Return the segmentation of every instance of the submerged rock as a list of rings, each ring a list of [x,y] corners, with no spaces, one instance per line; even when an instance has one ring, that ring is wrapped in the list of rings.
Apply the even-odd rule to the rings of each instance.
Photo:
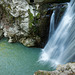
[[[56,70],[54,71],[44,71],[40,70],[34,73],[34,75],[75,75],[75,63],[68,63],[64,65],[58,65]]]

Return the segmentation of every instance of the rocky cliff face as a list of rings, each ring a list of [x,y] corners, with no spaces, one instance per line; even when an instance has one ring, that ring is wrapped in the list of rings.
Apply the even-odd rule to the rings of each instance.
[[[9,38],[8,42],[20,42],[24,44],[26,46],[34,46],[37,41],[39,44],[40,38],[37,34],[35,34],[33,33],[34,31],[33,30],[35,29],[35,25],[33,25],[32,20],[33,22],[33,17],[37,16],[38,12],[34,13],[35,7],[37,11],[37,8],[34,6],[28,4],[27,1],[23,0],[1,0],[0,3],[0,13],[1,11],[0,16],[0,29],[2,29],[4,33],[4,35],[3,33],[4,37],[8,37]],[[32,33],[31,32],[32,30]]]
[[[44,71],[40,70],[34,73],[36,74],[33,75],[75,75],[75,63],[67,63],[69,64],[62,65],[58,65],[57,69],[54,71]]]
[[[45,44],[47,40],[47,36],[49,31],[50,17],[53,11],[53,10],[57,10],[55,11],[59,10],[60,14],[61,14],[65,11],[61,11],[65,8],[66,8],[66,5],[64,4],[59,4],[55,3],[57,4],[53,3],[55,4],[47,3],[37,3],[35,0],[35,3],[28,3],[28,1],[24,0],[0,0],[0,29],[1,33],[0,31],[0,36],[3,36],[8,38],[8,42],[19,42],[28,47],[32,46],[43,47]],[[60,9],[58,9],[56,8],[60,7]],[[59,18],[58,21],[60,20]],[[57,12],[56,13],[57,15]]]

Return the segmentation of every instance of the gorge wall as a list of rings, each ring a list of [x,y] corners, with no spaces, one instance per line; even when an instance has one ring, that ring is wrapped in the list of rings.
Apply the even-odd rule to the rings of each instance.
[[[28,0],[27,1],[25,0],[0,0],[0,40],[2,37],[6,37],[8,38],[8,42],[19,42],[28,47],[34,46],[37,47],[44,47],[45,43],[46,44],[49,31],[50,18],[53,11],[54,9],[56,12],[55,21],[56,23],[55,28],[57,28],[57,25],[60,20],[61,16],[62,18],[63,13],[65,10],[67,6],[67,3],[61,3],[61,1],[61,0],[57,1],[57,2],[54,0],[42,0],[36,1],[38,0],[32,0],[35,2],[33,3]],[[66,0],[65,2],[69,1],[70,0]],[[58,18],[57,15],[60,15]],[[63,2],[64,2],[63,0],[62,1]]]

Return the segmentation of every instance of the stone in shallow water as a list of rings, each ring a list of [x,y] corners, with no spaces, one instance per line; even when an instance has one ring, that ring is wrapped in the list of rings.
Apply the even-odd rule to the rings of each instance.
[[[27,38],[21,38],[20,41],[23,45],[30,47],[30,46],[34,46],[35,42],[35,40],[30,38],[26,39]]]

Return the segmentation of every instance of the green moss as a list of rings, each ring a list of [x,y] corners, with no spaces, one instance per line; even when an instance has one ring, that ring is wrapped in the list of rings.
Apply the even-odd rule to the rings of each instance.
[[[36,18],[40,18],[40,14],[39,12],[36,16]]]
[[[35,23],[38,24],[38,20],[35,20]]]
[[[28,10],[29,16],[29,21],[30,33],[28,33],[32,36],[33,34],[33,36],[38,35],[38,28],[37,24],[39,23],[38,19],[40,18],[40,13],[39,13],[34,17],[32,13],[31,14],[30,10]]]
[[[33,14],[30,12],[30,8],[28,11],[29,15],[29,27],[32,27],[34,18]]]
[[[33,26],[31,22],[30,21],[29,26],[31,28]]]
[[[11,9],[10,3],[9,5],[8,3],[8,8]]]

